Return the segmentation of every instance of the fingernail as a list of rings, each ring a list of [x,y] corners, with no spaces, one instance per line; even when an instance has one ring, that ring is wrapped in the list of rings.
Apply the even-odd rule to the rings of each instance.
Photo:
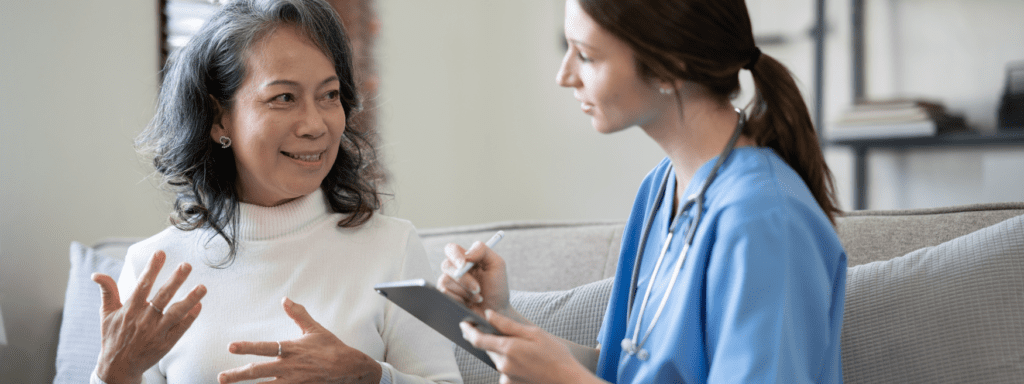
[[[479,295],[476,295],[475,298],[476,303],[481,303],[483,301],[483,297]]]
[[[199,285],[196,287],[197,293],[201,294],[205,294],[206,292],[206,287],[203,285]]]
[[[479,294],[481,290],[480,286],[478,285],[474,285],[472,289],[471,288],[471,293],[475,294]]]

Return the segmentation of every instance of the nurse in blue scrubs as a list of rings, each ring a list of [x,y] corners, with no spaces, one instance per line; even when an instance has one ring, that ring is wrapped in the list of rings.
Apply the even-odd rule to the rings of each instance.
[[[464,323],[464,335],[472,344],[489,351],[505,382],[581,383],[592,382],[650,383],[842,383],[840,344],[847,261],[833,226],[838,210],[833,183],[804,101],[786,67],[756,48],[744,0],[567,0],[565,32],[569,47],[557,76],[558,85],[571,88],[597,131],[608,134],[638,126],[663,149],[667,157],[651,171],[640,187],[624,233],[616,278],[596,350],[559,339],[530,323],[510,306],[503,258],[479,242],[468,250],[449,244],[438,287],[484,315],[504,336],[487,335]],[[739,71],[750,70],[756,87],[755,98],[746,109],[733,108],[730,101],[739,89]],[[449,276],[468,260],[477,265],[458,281]]]

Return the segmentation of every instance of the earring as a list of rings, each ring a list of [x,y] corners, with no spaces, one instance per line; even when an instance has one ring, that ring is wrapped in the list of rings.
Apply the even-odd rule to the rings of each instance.
[[[220,136],[219,141],[222,146],[222,148],[227,148],[231,146],[232,142],[230,138],[225,136]]]
[[[659,92],[664,95],[670,95],[673,93],[673,89],[664,87],[660,88],[659,87]]]

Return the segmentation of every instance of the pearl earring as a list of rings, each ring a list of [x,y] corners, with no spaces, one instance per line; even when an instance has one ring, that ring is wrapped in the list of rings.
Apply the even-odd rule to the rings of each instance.
[[[231,146],[232,142],[230,138],[225,136],[220,136],[219,141],[222,146],[222,148],[227,148]]]
[[[664,95],[670,95],[674,92],[673,91],[671,88],[661,87],[663,88],[659,88],[659,92]]]

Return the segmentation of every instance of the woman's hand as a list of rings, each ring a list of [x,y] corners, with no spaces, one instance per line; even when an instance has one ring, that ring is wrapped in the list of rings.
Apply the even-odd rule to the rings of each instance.
[[[468,251],[453,243],[448,244],[445,248],[446,259],[442,263],[441,268],[444,273],[438,279],[437,286],[440,291],[461,302],[474,311],[483,316],[486,309],[490,309],[511,317],[517,317],[512,309],[509,300],[509,292],[505,262],[499,255],[479,241],[474,243]],[[451,277],[465,262],[474,262],[475,266],[457,281]]]
[[[139,383],[145,371],[158,362],[174,345],[191,325],[201,310],[200,299],[206,294],[206,287],[198,285],[182,300],[168,307],[167,305],[190,273],[192,267],[187,263],[180,264],[170,278],[149,302],[146,299],[165,261],[164,251],[157,251],[151,258],[134,291],[122,306],[116,282],[110,276],[98,273],[92,274],[92,280],[101,286],[101,350],[97,368],[98,377],[108,384]]]
[[[379,383],[383,370],[379,363],[360,351],[348,346],[312,318],[302,305],[296,304],[286,297],[282,302],[285,311],[301,329],[303,336],[297,339],[277,342],[253,342],[241,341],[231,343],[228,348],[229,352],[235,354],[277,357],[272,361],[251,364],[222,372],[217,376],[220,384],[265,378],[277,378],[267,383]]]
[[[485,314],[486,319],[496,330],[505,336],[499,336],[483,333],[467,322],[460,323],[464,338],[477,348],[485,349],[501,374],[500,383],[569,383],[602,382],[576,360],[567,346],[558,338],[535,326],[522,324],[488,309]]]

